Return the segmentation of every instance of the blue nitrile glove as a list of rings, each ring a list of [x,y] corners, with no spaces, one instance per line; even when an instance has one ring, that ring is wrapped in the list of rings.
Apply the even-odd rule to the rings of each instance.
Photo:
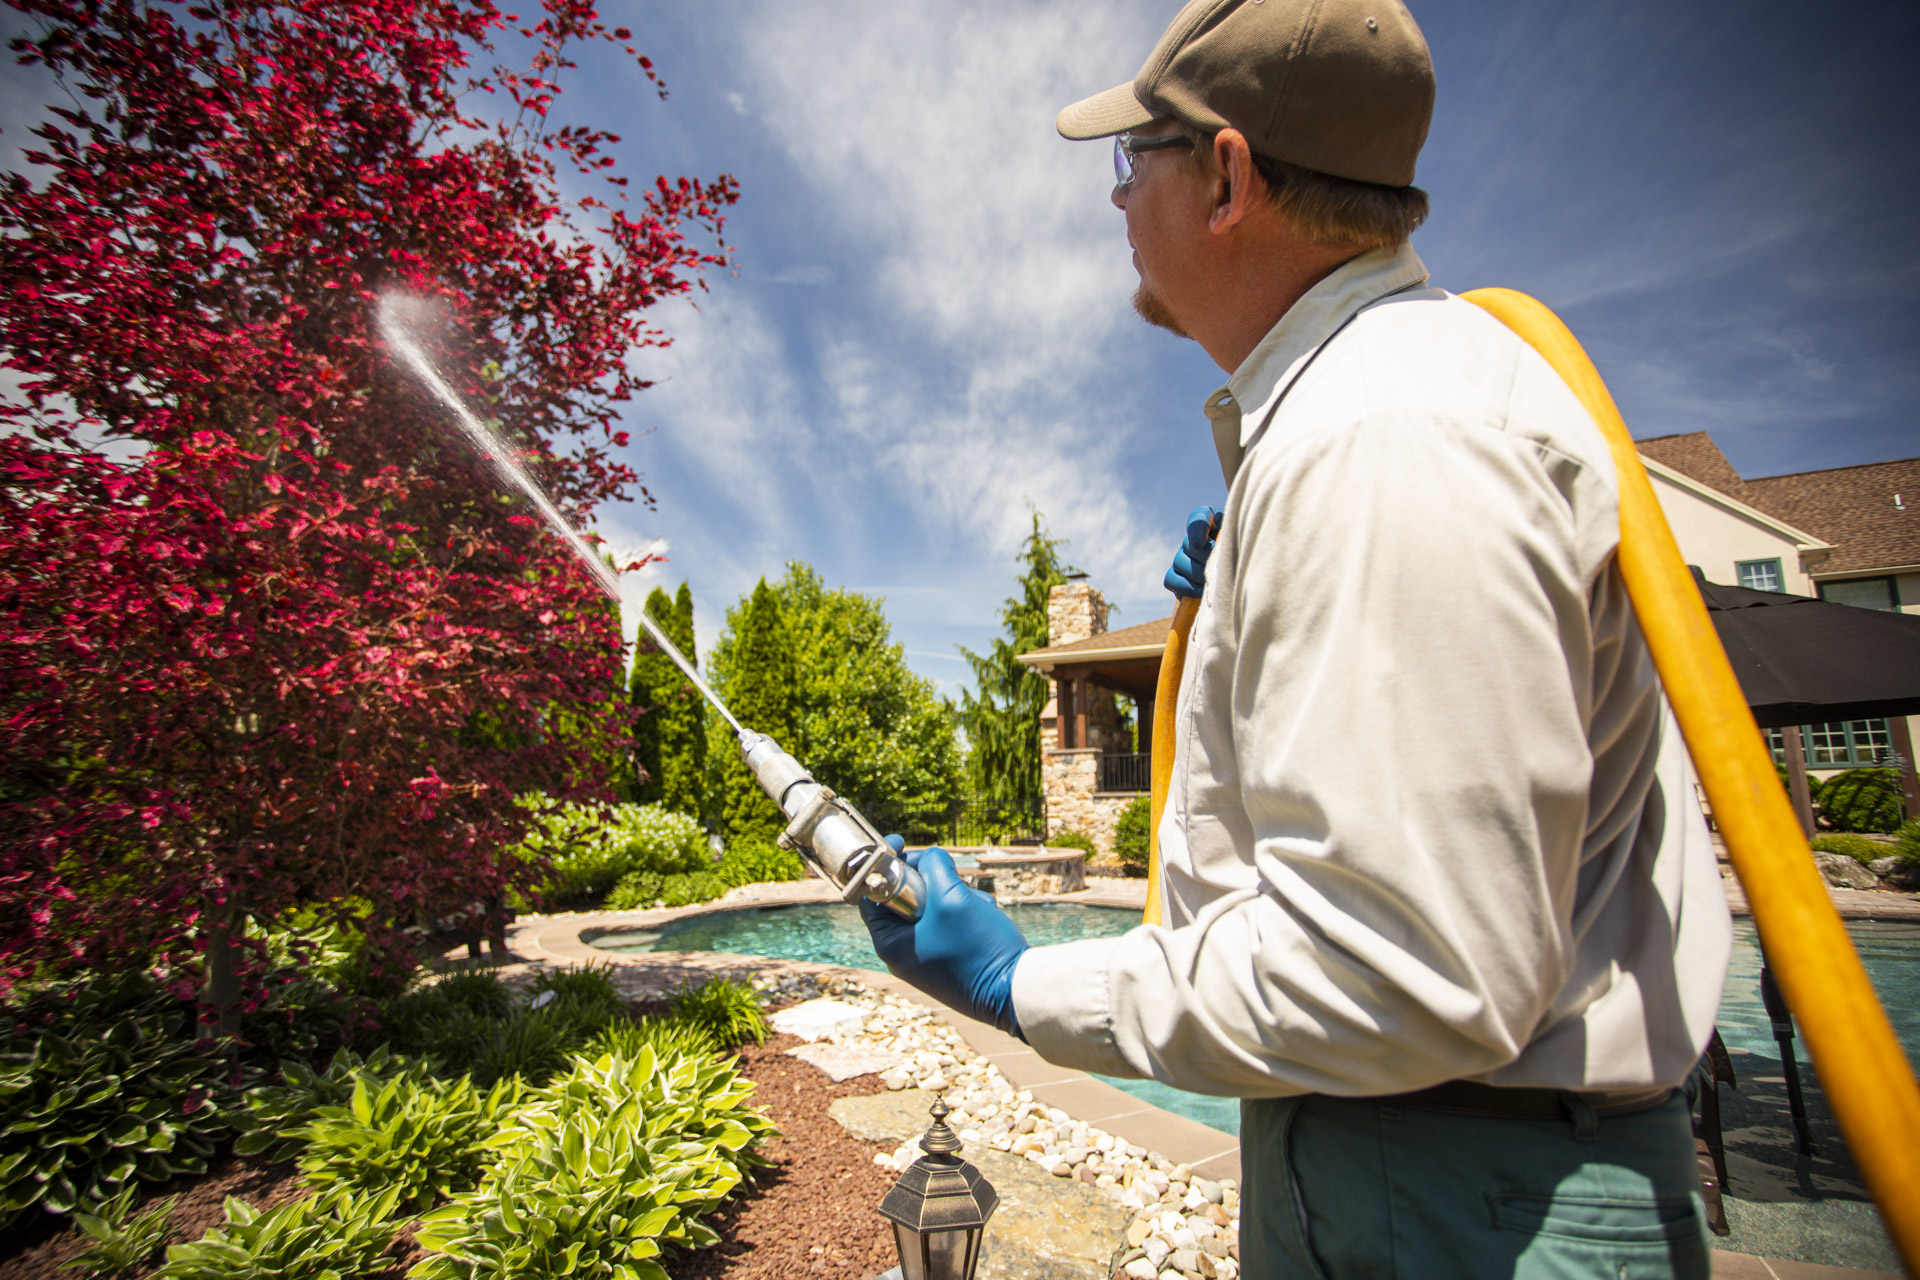
[[[1205,582],[1205,568],[1213,548],[1221,512],[1209,506],[1202,506],[1194,509],[1188,516],[1185,537],[1164,580],[1164,586],[1177,597],[1198,599],[1202,594]]]
[[[936,847],[902,855],[925,880],[925,904],[919,921],[908,921],[886,906],[862,898],[860,908],[878,955],[895,975],[956,1010],[1016,1036],[1021,1035],[1012,1003],[1012,980],[1016,964],[1029,945],[1017,927],[990,897],[959,880],[948,852]],[[888,836],[897,853],[904,845],[900,837]]]

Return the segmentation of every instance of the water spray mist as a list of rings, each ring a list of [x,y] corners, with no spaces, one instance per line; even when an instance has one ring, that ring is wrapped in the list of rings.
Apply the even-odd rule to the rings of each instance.
[[[910,919],[919,917],[925,891],[919,874],[898,857],[859,811],[811,776],[801,764],[766,736],[744,728],[691,664],[642,608],[638,620],[650,637],[735,731],[744,762],[759,784],[790,821],[778,843],[797,852],[849,902],[863,896],[885,904]],[[382,298],[377,316],[381,332],[394,351],[447,409],[472,444],[487,457],[502,479],[528,499],[551,529],[572,550],[611,599],[620,603],[619,573],[596,553],[516,460],[508,443],[482,421],[446,381],[418,341],[433,314],[430,303],[391,293]]]

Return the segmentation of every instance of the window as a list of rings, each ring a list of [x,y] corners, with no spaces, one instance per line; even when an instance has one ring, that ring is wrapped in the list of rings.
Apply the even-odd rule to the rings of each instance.
[[[1806,765],[1810,768],[1847,768],[1873,766],[1878,763],[1882,753],[1892,753],[1892,737],[1888,720],[1879,719],[1848,722],[1834,722],[1802,726],[1802,742]],[[1764,733],[1776,763],[1785,763],[1785,750],[1782,730],[1766,729]]]
[[[1784,579],[1781,559],[1775,559],[1735,562],[1738,585],[1748,589],[1778,592],[1784,591]]]
[[[1888,611],[1900,611],[1900,603],[1894,578],[1890,576],[1822,582],[1818,586],[1820,598],[1845,605]]]

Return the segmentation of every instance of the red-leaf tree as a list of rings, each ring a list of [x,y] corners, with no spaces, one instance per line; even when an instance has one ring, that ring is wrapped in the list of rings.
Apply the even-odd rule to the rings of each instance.
[[[638,484],[614,458],[618,405],[643,384],[626,371],[631,347],[666,341],[643,313],[724,260],[720,211],[736,197],[732,178],[659,180],[631,205],[607,170],[609,133],[548,123],[570,50],[597,39],[638,54],[582,0],[546,0],[536,22],[503,15],[487,0],[8,0],[36,24],[12,46],[20,62],[49,69],[67,94],[37,133],[33,170],[0,179],[0,351],[22,389],[0,408],[0,826],[0,990],[23,974],[135,958],[195,963],[217,1008],[232,1009],[241,931],[296,904],[370,903],[377,942],[462,903],[502,896],[527,871],[503,851],[523,830],[514,796],[532,789],[583,799],[605,792],[604,746],[621,657],[617,623],[589,576],[492,478],[382,347],[374,310],[385,289],[432,298],[446,321],[437,343],[451,381],[506,433],[573,519]],[[530,52],[524,69],[491,65],[506,40]],[[565,193],[591,174],[610,201]]]

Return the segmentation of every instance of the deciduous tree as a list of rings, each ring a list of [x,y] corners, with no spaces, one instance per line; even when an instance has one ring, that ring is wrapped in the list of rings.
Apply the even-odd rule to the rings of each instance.
[[[939,808],[955,797],[959,782],[959,754],[952,712],[930,682],[907,667],[903,647],[892,641],[882,601],[845,589],[829,590],[812,567],[794,561],[778,584],[759,583],[752,595],[727,614],[727,626],[711,654],[710,668],[728,705],[748,728],[770,734],[820,780],[857,804]],[[737,762],[731,734],[715,735],[712,754],[730,771],[726,796],[729,834],[777,832],[783,820]]]
[[[11,47],[62,85],[26,172],[0,177],[0,351],[22,390],[0,406],[0,822],[0,983],[36,969],[119,958],[205,960],[210,994],[230,1008],[241,926],[301,902],[371,901],[380,940],[464,902],[499,897],[526,868],[504,853],[526,822],[512,798],[530,788],[578,798],[606,792],[589,734],[557,731],[556,707],[605,716],[620,672],[620,640],[587,575],[443,428],[441,412],[388,360],[372,312],[383,289],[432,298],[445,321],[435,347],[451,381],[507,433],[571,519],[634,487],[636,476],[612,459],[620,404],[643,385],[626,368],[631,347],[665,340],[644,313],[724,257],[716,238],[733,182],[659,178],[629,207],[604,153],[612,134],[556,121],[557,75],[583,40],[636,51],[580,0],[548,0],[523,24],[484,0],[346,0],[290,5],[261,0],[9,0],[37,25]],[[504,35],[532,52],[527,68],[469,69]],[[593,174],[616,185],[568,203],[560,186]]]

